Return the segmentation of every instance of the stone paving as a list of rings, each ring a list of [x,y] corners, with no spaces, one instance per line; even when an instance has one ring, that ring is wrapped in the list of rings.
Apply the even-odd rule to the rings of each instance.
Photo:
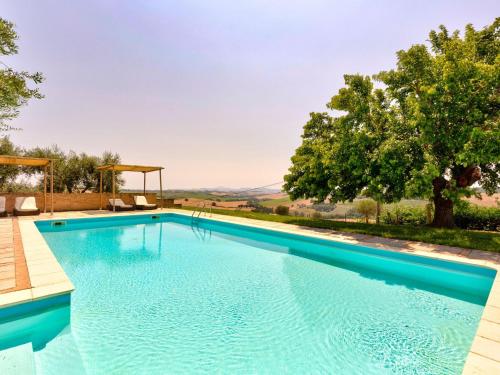
[[[9,291],[16,286],[15,277],[15,262],[13,242],[13,227],[11,219],[1,219],[0,222],[0,293]]]
[[[17,218],[2,218],[0,221],[0,294],[26,289],[31,287],[25,258]]]

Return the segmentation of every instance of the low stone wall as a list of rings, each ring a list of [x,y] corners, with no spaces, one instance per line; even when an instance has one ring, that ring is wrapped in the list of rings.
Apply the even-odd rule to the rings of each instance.
[[[100,193],[54,193],[54,211],[71,211],[94,210],[98,210],[100,207]],[[0,196],[6,196],[6,208],[9,213],[12,213],[14,206],[16,197],[35,196],[37,206],[43,213],[44,209],[44,197],[43,193],[0,193]],[[135,193],[116,193],[115,197],[123,200],[125,204],[134,204],[133,196],[139,194]],[[112,193],[102,193],[102,203],[103,209],[106,209],[107,205],[112,197]],[[146,198],[149,203],[156,203],[156,193],[146,193]],[[50,192],[47,195],[47,212],[50,212],[51,202]]]
[[[163,198],[162,200],[158,199],[156,203],[160,206],[162,202],[160,201],[163,201],[163,208],[182,208],[182,205],[180,204],[176,204],[174,203],[174,199],[168,198]]]

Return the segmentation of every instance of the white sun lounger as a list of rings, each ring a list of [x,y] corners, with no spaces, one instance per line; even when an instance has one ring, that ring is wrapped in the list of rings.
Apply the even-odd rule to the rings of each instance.
[[[113,211],[113,205],[115,209],[115,211],[129,211],[134,210],[134,206],[125,204],[122,199],[114,199],[114,205],[113,203],[113,199],[109,199],[109,203],[108,208],[109,210]]]
[[[16,197],[15,201],[14,214],[16,216],[22,216],[39,215],[40,211],[36,205],[35,197],[31,196],[32,197]]]
[[[0,217],[5,217],[7,216],[6,205],[6,197],[4,196],[0,196]]]
[[[144,196],[134,196],[134,200],[136,209],[145,210],[152,209],[156,209],[158,205],[154,204],[149,204]]]

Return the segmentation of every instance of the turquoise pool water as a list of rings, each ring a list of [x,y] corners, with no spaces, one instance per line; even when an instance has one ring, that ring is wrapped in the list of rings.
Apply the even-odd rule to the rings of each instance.
[[[189,217],[170,215],[70,220],[57,227],[50,222],[38,222],[38,227],[75,286],[70,306],[60,305],[33,316],[7,321],[0,325],[0,353],[16,351],[14,356],[32,358],[33,374],[54,374],[284,373],[385,374],[458,374],[462,369],[495,274],[489,269],[389,252],[368,248],[204,220],[192,224]]]

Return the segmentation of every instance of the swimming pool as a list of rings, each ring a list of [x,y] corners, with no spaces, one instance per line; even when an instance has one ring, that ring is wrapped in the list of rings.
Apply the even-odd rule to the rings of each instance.
[[[193,222],[189,216],[171,214],[67,220],[55,226],[53,221],[38,221],[37,226],[75,286],[70,305],[62,304],[38,314],[0,323],[0,350],[16,350],[31,360],[36,374],[117,374],[212,373],[364,373],[455,374],[461,371],[495,275],[495,270],[342,243],[203,219]]]

